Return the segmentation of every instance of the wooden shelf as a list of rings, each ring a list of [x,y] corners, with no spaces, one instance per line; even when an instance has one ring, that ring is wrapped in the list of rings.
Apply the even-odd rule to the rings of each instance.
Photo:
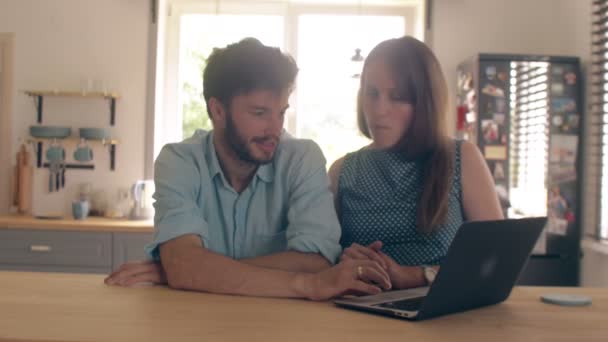
[[[118,94],[109,92],[93,92],[71,91],[64,91],[32,90],[24,90],[25,94],[34,98],[37,112],[37,122],[42,124],[43,110],[43,102],[45,97],[59,97],[82,98],[100,98],[109,101],[110,111],[110,125],[114,126],[115,122],[116,102],[120,97]]]
[[[39,142],[52,140],[69,141],[79,142],[81,138],[72,136],[68,136],[70,137],[62,138],[45,138],[31,137],[26,140],[29,143],[35,143]],[[119,140],[117,139],[84,139],[88,142],[101,142],[104,146],[111,145],[116,145],[120,144]]]
[[[39,96],[70,97],[74,97],[97,98],[109,98],[118,99],[121,97],[117,93],[105,92],[92,92],[70,91],[59,91],[37,90],[24,90],[25,93],[30,96]]]

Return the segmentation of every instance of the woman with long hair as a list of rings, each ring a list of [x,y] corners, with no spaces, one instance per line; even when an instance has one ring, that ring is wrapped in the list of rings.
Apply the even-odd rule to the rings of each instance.
[[[341,242],[344,250],[340,260],[357,259],[369,259],[377,261],[388,271],[393,289],[409,288],[427,285],[431,281],[460,225],[465,221],[502,219],[503,216],[488,167],[476,146],[467,142],[454,140],[448,136],[446,121],[448,94],[446,82],[437,59],[429,47],[411,36],[383,41],[371,51],[364,64],[358,96],[357,116],[360,132],[372,140],[371,144],[336,161],[330,168],[329,173],[336,206],[342,229]],[[365,273],[366,269],[357,269],[358,274]]]

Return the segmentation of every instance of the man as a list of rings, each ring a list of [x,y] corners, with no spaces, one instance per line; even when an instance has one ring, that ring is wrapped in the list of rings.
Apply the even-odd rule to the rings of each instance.
[[[297,297],[322,300],[348,293],[372,294],[391,287],[388,274],[378,263],[370,260],[349,260],[331,268],[341,252],[339,243],[340,229],[329,190],[324,158],[318,146],[312,141],[294,139],[283,133],[284,116],[298,69],[292,58],[281,53],[279,49],[265,46],[250,38],[212,52],[203,76],[204,96],[214,129],[210,132],[199,131],[190,139],[164,147],[155,163],[155,240],[147,249],[150,257],[161,264],[150,262],[125,264],[106,279],[106,283],[128,286],[142,281],[167,282],[171,288],[229,294],[282,297]]]

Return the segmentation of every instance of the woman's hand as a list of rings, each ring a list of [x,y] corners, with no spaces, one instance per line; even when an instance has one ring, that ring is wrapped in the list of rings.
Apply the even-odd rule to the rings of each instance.
[[[399,264],[392,258],[381,251],[383,244],[381,241],[376,241],[367,246],[363,246],[355,243],[344,250],[340,258],[342,260],[371,260],[375,261],[385,269],[389,276],[393,289],[404,289],[418,287],[426,285],[426,281],[421,267],[415,266],[403,266]]]
[[[364,246],[354,243],[349,247],[344,250],[340,257],[340,261],[351,260],[371,260],[376,262],[380,265],[387,270],[388,266],[385,259],[379,255],[378,251],[380,251],[383,245],[381,241],[376,241],[367,246]]]
[[[399,264],[392,258],[381,251],[376,251],[388,266],[387,271],[394,289],[405,289],[419,287],[427,285],[427,282],[424,276],[422,267],[418,266],[403,266]]]

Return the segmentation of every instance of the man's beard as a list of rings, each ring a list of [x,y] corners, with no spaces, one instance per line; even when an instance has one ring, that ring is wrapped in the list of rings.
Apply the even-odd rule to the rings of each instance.
[[[245,162],[255,165],[261,165],[270,163],[272,161],[274,154],[267,159],[263,159],[255,158],[248,147],[248,143],[246,140],[236,127],[232,118],[232,113],[229,111],[226,116],[227,120],[226,119],[225,139],[230,147],[236,154],[238,158]],[[261,137],[256,137],[251,140],[258,142],[274,138],[271,136],[265,136]]]

